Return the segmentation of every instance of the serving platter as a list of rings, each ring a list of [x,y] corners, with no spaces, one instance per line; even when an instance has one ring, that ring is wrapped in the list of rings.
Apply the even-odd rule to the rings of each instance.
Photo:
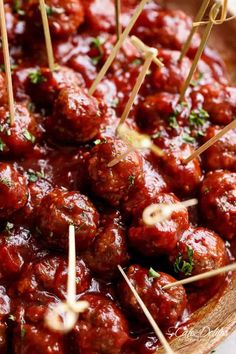
[[[214,350],[218,344],[225,340],[236,328],[236,275],[232,275],[232,279],[220,296],[216,296],[203,307],[194,313],[192,317],[194,325],[181,335],[170,342],[172,348],[176,353],[183,354],[207,354]],[[225,22],[222,26],[215,26],[211,35],[209,42],[209,46],[217,50],[224,59],[227,64],[230,77],[232,84],[236,84],[236,41],[233,39],[236,34],[236,21]],[[166,0],[165,3],[171,8],[184,10],[187,13],[193,16],[197,13],[202,0]],[[162,348],[158,353],[166,353]]]

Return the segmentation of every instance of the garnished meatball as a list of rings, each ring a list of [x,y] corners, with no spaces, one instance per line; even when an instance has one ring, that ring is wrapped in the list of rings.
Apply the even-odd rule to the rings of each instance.
[[[8,109],[0,106],[0,155],[6,155],[12,157],[12,155],[17,156],[24,156],[28,153],[32,151],[36,143],[41,139],[43,131],[39,121],[38,122],[37,116],[30,113],[25,103],[20,104],[15,104],[15,122],[11,127],[10,122],[10,115]]]
[[[148,270],[138,265],[133,265],[128,268],[127,276],[147,307],[157,324],[163,328],[167,328],[176,324],[182,317],[187,305],[187,299],[184,287],[181,285],[176,286],[166,290],[161,288],[164,286],[176,281],[173,277],[165,273],[159,272],[153,277]],[[134,316],[142,323],[147,323],[147,319],[130,289],[124,279],[119,283],[120,297],[122,303],[131,317]]]
[[[181,210],[173,212],[169,218],[152,226],[145,224],[143,218],[142,214],[144,209],[141,209],[137,215],[134,220],[129,230],[129,240],[132,246],[136,249],[142,254],[148,256],[155,256],[161,254],[167,254],[175,248],[178,241],[181,236],[183,231],[187,229],[189,225],[188,218],[188,212],[186,208],[181,209]],[[152,204],[174,204],[179,203],[179,199],[173,194],[167,194],[161,193],[154,198],[153,198],[151,203],[145,206]]]
[[[191,66],[191,60],[185,56],[181,62],[177,61],[179,60],[180,52],[176,51],[164,50],[159,50],[158,57],[162,59],[164,66],[161,68],[156,68],[152,76],[152,81],[154,86],[157,90],[162,91],[173,93],[179,93],[184,84],[190,70]]]
[[[36,215],[36,220],[37,230],[43,243],[48,247],[53,249],[64,250],[68,250],[68,239],[69,225],[74,224],[75,228],[76,247],[78,251],[86,250],[92,243],[96,235],[99,219],[99,215],[95,208],[88,198],[78,192],[67,191],[63,189],[56,188],[43,198],[40,205],[37,210]]]
[[[221,236],[229,240],[235,238],[236,234],[236,173],[225,171],[217,171],[208,173],[202,183],[201,190],[200,206],[203,218],[206,220],[207,224]]]
[[[28,77],[26,90],[34,102],[39,104],[43,106],[48,105],[52,105],[58,96],[60,91],[65,88],[73,88],[75,92],[78,87],[80,88],[85,86],[83,78],[80,74],[69,68],[64,66],[60,66],[52,72],[49,68],[41,67],[43,68],[37,68],[29,72]]]
[[[213,123],[221,125],[226,125],[230,123],[234,118],[236,114],[236,88],[228,86],[222,86],[215,82],[214,84],[205,85],[200,88],[201,89],[192,95],[199,95],[199,92],[203,96],[202,103],[204,110],[206,110],[210,116],[210,119]]]
[[[93,354],[97,353],[110,354],[122,354],[122,348],[124,344],[128,339],[128,326],[125,318],[115,303],[108,299],[102,295],[94,293],[83,295],[81,299],[82,300],[88,301],[89,305],[88,309],[80,315],[79,319],[74,331],[76,352],[78,350],[84,354]]]
[[[16,211],[24,207],[27,202],[28,198],[28,191],[24,177],[10,164],[6,163],[0,163],[0,218],[7,218]]]
[[[51,34],[56,37],[69,37],[72,33],[76,32],[77,28],[80,26],[84,19],[84,11],[83,6],[81,0],[72,0],[68,2],[64,0],[47,0],[47,13],[49,24]],[[30,31],[32,28],[37,29],[39,33],[42,32],[42,21],[38,1],[36,0],[29,0],[24,4],[24,8],[26,15],[26,22],[29,27]]]
[[[129,258],[127,250],[126,230],[121,217],[120,213],[118,211],[107,214],[102,218],[100,227],[99,227],[97,236],[91,250],[87,254],[83,255],[83,257],[91,270],[102,278],[107,279],[111,279],[117,274],[118,270],[117,265],[125,266]]]
[[[169,181],[171,188],[175,189],[173,190],[182,194],[189,194],[193,193],[199,185],[201,181],[202,177],[202,173],[199,160],[196,158],[186,164],[184,160],[190,156],[194,152],[194,148],[190,144],[184,143],[180,143],[177,141],[176,143],[170,144],[169,148],[164,151],[164,155],[161,163],[162,169],[166,176],[168,183]]]
[[[179,241],[178,241],[176,249],[170,254],[170,261],[173,265],[174,270],[181,278],[199,274],[225,266],[228,261],[228,257],[226,247],[224,241],[214,232],[205,228],[199,227],[197,228],[191,228],[185,231]],[[194,282],[193,285],[200,287],[216,282],[216,278],[210,278],[202,281]]]
[[[117,139],[108,139],[104,142],[102,142],[94,147],[91,151],[91,156],[88,162],[88,173],[93,193],[103,199],[104,199],[114,206],[118,206],[126,197],[128,192],[132,191],[143,179],[143,163],[141,155],[137,152],[131,152],[121,159],[122,160],[112,167],[108,167],[108,164],[117,157],[127,152],[129,148],[127,144],[121,140]]]
[[[231,171],[236,172],[236,129],[231,130],[220,139],[204,152],[203,157],[204,167],[208,170],[226,169]],[[210,126],[207,130],[203,140],[205,142],[217,134],[222,128],[215,126]]]
[[[98,133],[102,123],[106,114],[106,106],[101,100],[89,95],[85,90],[78,88],[76,90],[73,88],[62,89],[56,101],[53,116],[49,126],[51,133],[56,140],[69,143],[82,143],[91,141]]]

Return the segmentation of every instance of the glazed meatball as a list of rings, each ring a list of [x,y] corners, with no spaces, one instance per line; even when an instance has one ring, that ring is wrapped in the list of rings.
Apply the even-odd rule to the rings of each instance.
[[[234,118],[236,114],[236,88],[232,87],[220,85],[217,83],[206,85],[201,87],[199,91],[192,93],[195,95],[200,93],[203,97],[203,108],[209,113],[211,121],[216,124],[222,125],[226,125],[230,123]]]
[[[55,138],[60,141],[70,143],[82,143],[91,141],[98,133],[102,123],[106,114],[106,106],[101,100],[89,95],[85,90],[78,88],[76,89],[62,89],[55,103],[54,113],[51,122],[49,122],[49,129]]]
[[[236,232],[236,173],[225,171],[217,171],[208,173],[202,183],[201,190],[200,206],[203,218],[206,220],[207,224],[221,236],[229,240],[235,238]]]
[[[4,280],[15,279],[20,273],[24,264],[36,258],[40,251],[36,241],[31,234],[30,231],[22,227],[15,226],[11,223],[7,221],[4,231],[0,235],[0,256],[1,260],[0,269],[0,280]]]
[[[199,160],[196,158],[191,161],[187,164],[184,163],[184,160],[188,157],[194,152],[194,148],[190,145],[186,143],[179,142],[179,139],[170,144],[168,149],[164,151],[164,155],[161,164],[162,170],[166,176],[166,179],[174,190],[182,194],[189,194],[193,193],[199,185],[201,181],[202,177],[202,173]]]
[[[210,230],[200,227],[196,228],[191,228],[185,231],[177,244],[176,248],[169,257],[171,263],[173,264],[174,270],[181,278],[193,275],[197,275],[205,272],[225,266],[228,262],[228,257],[226,248],[224,242],[217,234]],[[194,286],[202,287],[210,283],[215,283],[217,279],[213,278],[193,283]]]
[[[86,250],[92,243],[96,235],[99,219],[99,215],[92,203],[91,203],[87,197],[77,192],[72,192],[56,188],[48,194],[42,199],[41,203],[36,212],[36,219],[37,231],[39,234],[42,241],[47,247],[60,250],[68,250],[68,239],[69,225],[71,224],[75,225],[75,229],[76,247],[77,251]]]
[[[122,347],[128,339],[128,327],[124,316],[115,304],[102,295],[93,293],[85,295],[80,299],[83,300],[88,301],[89,305],[88,309],[80,315],[79,319],[74,331],[76,347],[76,352],[79,351],[84,354],[93,354],[97,353],[110,354],[122,354]]]
[[[173,212],[170,217],[170,218],[151,226],[144,223],[142,214],[144,209],[141,209],[135,218],[129,230],[129,240],[132,246],[142,254],[146,256],[155,256],[161,254],[167,254],[171,252],[175,248],[178,241],[181,236],[183,231],[187,229],[189,225],[188,218],[188,212],[186,208],[181,209],[183,210]],[[160,193],[157,197],[153,198],[151,203],[145,206],[146,207],[151,204],[175,204],[179,202],[179,199],[172,194],[168,194]]]
[[[84,20],[84,11],[83,6],[81,0],[72,0],[68,2],[61,0],[47,0],[47,12],[50,30],[51,34],[56,37],[69,37],[73,33],[74,33]],[[42,33],[42,21],[40,11],[37,0],[29,0],[24,5],[24,9],[26,13],[26,21],[30,31],[33,28],[39,30],[37,31]]]
[[[86,20],[88,24],[89,28],[95,31],[95,33],[100,32],[109,32],[113,33],[115,28],[115,11],[114,4],[112,0],[85,0],[85,10]]]
[[[128,145],[120,139],[108,139],[105,141],[95,146],[91,151],[91,156],[88,162],[88,173],[92,191],[98,196],[104,199],[114,206],[118,206],[123,199],[127,196],[127,192],[135,188],[143,179],[143,162],[139,152],[131,152],[124,157],[121,161],[112,167],[108,167],[108,164],[116,157],[125,153],[128,149]]]
[[[189,58],[185,57],[183,59],[180,63],[178,60],[181,53],[177,51],[163,50],[159,50],[158,57],[162,59],[164,66],[161,68],[156,68],[152,76],[153,86],[158,90],[173,93],[179,93],[184,84],[190,70],[191,66],[191,62]]]
[[[10,115],[8,110],[4,107],[0,107],[0,155],[6,155],[12,157],[12,155],[19,156],[24,156],[32,151],[36,143],[40,141],[43,131],[42,127],[39,123],[36,115],[31,114],[28,109],[26,104],[22,103],[23,104],[15,104],[15,120],[14,124],[10,127]]]
[[[154,3],[150,3],[144,10],[137,21],[132,32],[132,33],[136,35],[141,39],[147,44],[153,46],[160,46],[171,49],[176,50],[181,50],[187,39],[190,31],[192,27],[192,22],[191,18],[187,16],[184,12],[177,10],[171,10],[159,9],[159,6]],[[189,50],[189,54],[194,55],[199,46],[200,40],[198,33],[193,39]]]
[[[204,152],[203,157],[204,167],[208,170],[226,169],[231,171],[236,172],[236,129],[231,130]],[[205,142],[214,136],[221,130],[220,127],[210,126],[207,130],[203,141]]]
[[[0,218],[7,218],[16,211],[23,207],[27,203],[28,195],[28,191],[24,177],[20,174],[18,172],[12,165],[5,163],[0,163]]]
[[[74,88],[75,92],[78,87],[80,88],[85,86],[83,78],[80,74],[69,68],[64,66],[60,66],[60,67],[53,71],[53,72],[49,69],[44,67],[40,68],[30,71],[28,75],[28,79],[26,85],[26,90],[34,102],[43,106],[48,105],[52,105],[58,96],[60,91],[65,88]]]
[[[116,212],[112,212],[106,215],[102,218],[100,227],[91,251],[84,255],[83,256],[90,269],[100,277],[104,279],[112,279],[117,273],[118,270],[117,265],[125,266],[128,260],[127,245],[125,228],[122,222],[121,216],[119,212]]]
[[[37,303],[41,293],[42,304],[44,304],[50,294],[62,300],[65,300],[67,292],[68,259],[61,256],[47,256],[39,260],[26,264],[20,278],[14,287],[17,295],[24,296],[25,301],[35,301]],[[91,281],[91,277],[88,269],[83,260],[77,258],[76,263],[76,285],[76,290],[77,294],[83,293],[85,291],[89,288]],[[44,307],[44,312],[47,310]]]
[[[133,265],[128,268],[127,276],[134,287],[151,313],[158,325],[165,329],[176,324],[182,317],[187,305],[187,299],[184,287],[181,285],[176,286],[166,290],[161,288],[162,287],[175,281],[173,277],[165,273],[159,272],[156,278],[151,277],[148,270],[138,265]],[[122,280],[119,285],[120,295],[121,301],[131,317],[134,316],[142,323],[147,323],[147,319],[136,300],[125,280]]]

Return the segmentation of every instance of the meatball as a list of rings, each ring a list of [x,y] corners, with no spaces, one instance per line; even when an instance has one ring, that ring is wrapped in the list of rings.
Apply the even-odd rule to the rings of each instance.
[[[166,290],[161,287],[176,281],[173,277],[165,273],[158,272],[158,276],[154,278],[150,276],[148,270],[138,265],[133,265],[128,268],[127,276],[137,292],[140,296],[155,320],[159,326],[166,329],[171,326],[175,325],[182,317],[187,305],[187,299],[185,290],[183,286],[179,285]],[[142,323],[147,323],[147,319],[130,289],[124,279],[119,283],[120,299],[130,316],[134,316]]]
[[[60,250],[68,250],[68,239],[69,225],[71,224],[75,225],[75,234],[77,251],[86,250],[92,243],[96,235],[99,219],[99,215],[95,208],[88,198],[78,192],[72,192],[57,188],[48,194],[42,199],[41,203],[36,212],[36,220],[37,230],[40,235],[40,238],[47,247]]]
[[[171,10],[159,9],[159,5],[154,3],[150,3],[144,10],[137,21],[133,29],[132,33],[136,35],[141,39],[147,44],[153,46],[160,46],[171,49],[176,50],[181,50],[187,39],[190,31],[192,27],[192,22],[191,18],[187,16],[184,12],[177,10]],[[198,48],[200,42],[200,38],[198,34],[195,34],[189,49],[189,53],[192,57]]]
[[[22,227],[16,227],[11,223],[7,221],[4,231],[0,235],[0,256],[1,260],[0,269],[0,280],[11,280],[16,278],[20,273],[24,264],[27,263],[38,256],[40,249],[37,244],[36,241],[31,234],[30,231]]]
[[[108,167],[108,164],[116,157],[125,153],[129,148],[127,144],[121,140],[117,139],[108,139],[104,142],[102,142],[94,147],[91,151],[91,156],[88,162],[88,174],[92,190],[96,195],[104,199],[114,206],[118,206],[125,198],[127,196],[127,192],[133,190],[143,179],[143,162],[139,152],[131,152],[124,157],[121,161],[112,167]]]
[[[188,212],[186,208],[181,209],[181,210],[173,212],[169,218],[152,226],[146,225],[143,220],[143,216],[142,215],[143,209],[141,209],[135,218],[129,230],[129,240],[132,246],[136,249],[142,254],[146,256],[155,256],[161,254],[167,254],[171,252],[175,248],[178,241],[181,236],[183,231],[189,227],[188,216]],[[146,207],[151,204],[173,204],[179,203],[179,199],[172,194],[167,194],[161,193],[154,198],[153,198],[151,203],[147,205],[145,205]]]
[[[31,71],[28,75],[28,79],[26,85],[26,90],[34,102],[43,106],[48,105],[52,105],[58,96],[60,91],[65,88],[74,88],[75,92],[78,87],[84,87],[85,85],[83,78],[80,74],[69,68],[64,66],[60,66],[60,67],[52,72],[50,69],[42,67],[42,68]]]
[[[53,332],[49,332],[43,325],[39,326],[34,325],[33,323],[31,324],[25,323],[27,324],[18,324],[13,332],[13,354],[19,354],[17,353],[26,354],[64,354],[68,353],[67,348],[63,335]]]
[[[231,171],[236,172],[236,129],[231,130],[204,152],[203,157],[204,167],[208,170],[226,169]],[[207,130],[204,138],[204,142],[208,141],[208,140],[214,136],[221,130],[220,127],[210,126]]]
[[[213,84],[205,85],[200,87],[199,91],[193,93],[193,95],[200,94],[204,97],[203,104],[203,108],[209,113],[211,121],[216,124],[222,125],[226,125],[230,123],[234,118],[236,114],[236,88],[232,87],[219,85],[217,82]]]
[[[174,190],[182,194],[190,194],[194,192],[200,183],[202,178],[202,173],[199,160],[198,159],[194,159],[186,165],[183,161],[188,157],[194,152],[194,148],[190,145],[186,143],[179,143],[179,140],[175,140],[169,147],[165,152],[161,163],[162,170],[166,176],[166,179]]]
[[[114,2],[111,0],[85,0],[85,11],[86,21],[88,25],[91,30],[95,31],[95,33],[102,32],[108,32],[113,33],[115,28],[115,13]]]
[[[43,305],[50,294],[62,300],[65,300],[67,292],[68,260],[61,256],[47,256],[39,260],[26,264],[20,278],[15,286],[17,294],[24,297],[25,301],[38,301],[40,297]],[[89,288],[91,281],[91,277],[88,269],[83,260],[77,258],[76,263],[76,290],[77,294],[83,293],[85,291]],[[45,307],[43,311],[46,311]]]
[[[0,155],[6,155],[12,157],[12,155],[19,156],[24,156],[28,153],[32,152],[35,145],[41,139],[43,131],[41,126],[38,121],[37,116],[30,113],[25,103],[20,104],[15,104],[15,120],[14,124],[10,127],[10,117],[9,112],[5,107],[0,107]]]
[[[83,256],[90,269],[100,277],[104,279],[112,279],[117,272],[117,265],[125,266],[128,260],[127,245],[125,228],[122,222],[121,216],[118,211],[107,214],[102,218],[100,227],[91,251],[84,255]]]
[[[85,312],[81,313],[77,324],[74,331],[76,347],[76,352],[79,350],[82,354],[93,354],[97,353],[110,354],[122,354],[122,347],[128,339],[128,327],[125,318],[116,305],[105,297],[99,294],[92,293],[82,296],[81,300],[89,301],[89,308]]]
[[[13,166],[7,163],[0,163],[0,218],[7,218],[16,211],[23,207],[27,203],[28,195],[28,191],[24,177],[20,174],[17,171]]]
[[[70,143],[82,143],[90,141],[97,135],[106,114],[107,107],[101,100],[89,95],[84,89],[77,88],[76,92],[73,88],[66,88],[61,90],[57,100],[56,100],[52,119],[49,123],[49,129],[55,138],[60,141]]]
[[[206,220],[207,224],[221,236],[229,240],[235,238],[236,234],[236,173],[225,171],[217,171],[208,173],[202,183],[201,189],[200,206],[203,218]]]
[[[84,11],[83,6],[81,0],[72,0],[68,2],[61,0],[47,0],[47,12],[50,30],[51,35],[55,37],[69,37],[72,33],[76,32],[77,28],[83,23],[84,17]],[[42,21],[39,6],[37,0],[30,0],[24,3],[24,8],[26,15],[26,21],[29,30],[36,29],[38,33],[42,33]]]
[[[185,57],[183,59],[179,64],[178,60],[181,53],[177,51],[163,50],[159,50],[158,57],[162,59],[164,65],[162,68],[158,68],[153,72],[152,78],[153,86],[160,91],[164,91],[172,93],[180,93],[181,89],[184,84],[190,70],[191,66],[191,62],[189,58]]]
[[[228,261],[227,251],[223,240],[214,232],[205,228],[200,227],[196,228],[191,228],[185,231],[177,244],[176,248],[169,257],[171,263],[173,264],[174,270],[181,278],[193,275],[197,275],[214,269],[217,269],[226,265]],[[211,278],[206,280],[195,282],[193,285],[202,287],[213,282],[215,284],[216,280]]]

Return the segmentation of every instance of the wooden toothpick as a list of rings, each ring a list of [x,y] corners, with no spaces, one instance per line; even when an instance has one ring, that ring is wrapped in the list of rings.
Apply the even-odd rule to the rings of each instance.
[[[104,64],[97,76],[95,80],[89,90],[89,94],[92,95],[95,91],[98,85],[101,81],[105,75],[111,64],[116,56],[122,45],[125,40],[129,34],[134,25],[142,11],[145,5],[148,1],[149,0],[142,0],[138,6],[137,7],[129,23],[126,28],[121,35],[119,40],[114,47],[111,52],[107,60]]]
[[[173,204],[152,204],[144,209],[143,214],[143,221],[146,225],[151,226],[155,225],[157,223],[162,222],[169,218],[173,212],[179,211],[187,207],[190,207],[198,204],[198,200],[196,199],[191,199],[189,200]]]
[[[45,319],[45,323],[51,330],[59,332],[66,333],[73,329],[78,319],[79,313],[84,312],[88,308],[89,304],[87,301],[80,301],[76,302],[76,258],[75,235],[75,228],[72,224],[69,227],[69,247],[68,268],[67,291],[67,298],[65,302],[62,302],[56,305],[46,313]]]
[[[210,12],[210,19],[214,24],[215,25],[220,25],[224,23],[232,20],[236,18],[236,16],[234,15],[227,18],[228,6],[228,0],[217,0],[218,3],[222,4],[222,9],[220,19],[216,19],[212,18],[212,14]],[[202,21],[193,23],[193,26],[196,27],[209,23],[209,19],[208,21]],[[233,12],[235,15],[235,10],[236,12],[235,8]],[[229,9],[230,11],[230,8]]]
[[[116,29],[117,41],[119,41],[122,30],[121,29],[120,17],[121,11],[121,0],[115,0],[115,15]]]
[[[193,26],[188,37],[186,42],[183,47],[180,56],[179,61],[182,61],[183,57],[187,54],[189,48],[193,37],[196,31],[197,31],[197,27],[195,27]],[[193,22],[200,22],[202,19],[208,7],[211,0],[203,0],[202,4],[195,18],[195,21]]]
[[[56,68],[55,67],[54,57],[52,44],[49,26],[47,14],[45,1],[43,0],[39,0],[41,14],[43,26],[45,40],[46,46],[47,56],[48,60],[48,64],[50,71],[52,71]]]
[[[236,263],[234,263],[227,266],[217,269],[205,272],[201,274],[196,275],[182,280],[171,283],[167,285],[163,286],[163,289],[169,289],[176,286],[183,285],[195,282],[201,280],[208,279],[206,278],[214,277],[223,273],[224,273],[236,270]]]
[[[4,4],[3,0],[0,0],[0,20],[2,39],[3,52],[4,60],[5,71],[6,75],[7,85],[8,101],[10,117],[10,125],[13,126],[14,124],[15,118],[14,99],[12,82],[11,69],[11,68],[8,39],[7,32],[5,15]]]
[[[134,296],[138,303],[148,320],[159,340],[165,350],[167,354],[175,354],[159,327],[155,321],[153,317],[141,298],[125,273],[120,265],[118,265],[118,268]]]
[[[142,52],[144,53],[148,53],[152,48],[143,43],[139,38],[135,36],[131,36],[131,43],[138,49]],[[164,66],[164,65],[156,56],[153,58],[153,62],[160,68]],[[158,52],[157,53],[158,55]]]
[[[214,24],[211,20],[216,18],[219,11],[221,5],[219,4],[215,4],[212,6],[211,13],[211,19],[207,25],[203,35],[201,43],[196,54],[189,73],[187,78],[181,91],[179,102],[183,102],[185,94],[187,89],[188,88],[191,81],[194,73],[196,69],[198,62],[201,57],[208,40]]]
[[[187,164],[195,158],[197,157],[205,151],[215,143],[229,131],[235,128],[236,128],[236,119],[233,120],[233,121],[226,126],[219,132],[213,137],[210,139],[195,151],[186,159],[184,160],[184,164]]]

